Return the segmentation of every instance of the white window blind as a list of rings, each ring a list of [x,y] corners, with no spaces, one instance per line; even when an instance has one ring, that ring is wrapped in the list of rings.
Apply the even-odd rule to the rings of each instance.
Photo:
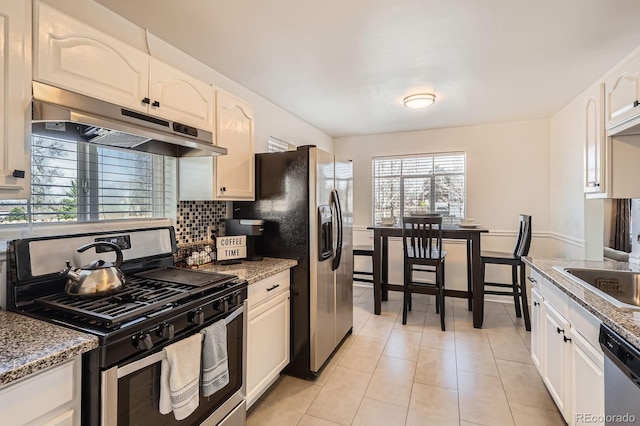
[[[174,158],[90,144],[64,141],[32,135],[31,145],[32,153],[31,197],[29,201],[0,201],[0,224],[12,224],[24,222],[84,222],[123,219],[142,219],[171,217],[176,207],[176,162]]]
[[[457,223],[465,214],[465,175],[466,171],[465,154],[461,152],[388,157],[374,157],[372,161],[373,191],[373,217],[374,223],[379,223],[383,217],[394,217],[398,219],[404,216],[432,213],[442,214],[445,223]]]
[[[268,144],[268,152],[283,152],[295,149],[295,145],[289,143],[273,137],[269,137]]]

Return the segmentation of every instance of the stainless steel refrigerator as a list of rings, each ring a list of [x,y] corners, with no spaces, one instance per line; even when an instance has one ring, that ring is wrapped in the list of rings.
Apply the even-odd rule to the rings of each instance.
[[[298,259],[298,265],[292,269],[291,296],[291,361],[285,372],[298,377],[314,378],[345,337],[353,330],[353,280],[352,234],[353,214],[353,175],[351,161],[338,159],[334,155],[306,145],[296,151],[256,154],[256,202],[233,202],[234,219],[265,219],[264,234],[256,243],[256,253],[266,256]]]

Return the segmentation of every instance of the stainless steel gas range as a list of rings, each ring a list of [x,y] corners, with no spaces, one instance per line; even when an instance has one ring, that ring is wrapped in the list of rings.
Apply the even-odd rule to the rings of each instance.
[[[234,276],[174,268],[175,235],[172,227],[153,228],[21,239],[9,242],[7,280],[7,309],[96,335],[99,339],[99,347],[83,355],[82,398],[82,425],[161,425],[245,425],[246,320],[247,283]],[[226,322],[229,383],[208,398],[200,396],[198,408],[185,419],[178,421],[170,414],[159,414],[159,399],[162,361],[165,347],[188,337],[221,320]],[[99,241],[116,243],[122,251],[124,260],[121,269],[127,280],[121,291],[109,295],[88,298],[68,295],[65,291],[66,277],[59,273],[67,261],[74,265],[86,265],[98,258],[114,257],[114,253],[104,252],[104,245],[80,253],[76,251],[78,247]]]

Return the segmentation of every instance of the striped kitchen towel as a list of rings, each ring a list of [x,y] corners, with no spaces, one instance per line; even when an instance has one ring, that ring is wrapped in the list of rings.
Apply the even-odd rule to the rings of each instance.
[[[221,389],[229,383],[229,376],[227,350],[227,328],[224,320],[221,320],[202,330],[201,332],[204,336],[202,360],[202,376],[203,396],[207,397]]]
[[[201,360],[201,354],[202,336],[198,333],[164,348],[165,356],[161,363],[161,378],[159,409],[161,414],[167,414],[173,411],[176,420],[182,420],[189,416],[199,405],[199,384]]]

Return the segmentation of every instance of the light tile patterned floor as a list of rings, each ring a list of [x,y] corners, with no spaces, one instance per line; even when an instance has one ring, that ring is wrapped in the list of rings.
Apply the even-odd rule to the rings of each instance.
[[[354,287],[354,331],[334,356],[315,382],[284,376],[251,410],[247,422],[248,426],[289,425],[313,426],[350,425],[366,426],[423,425],[484,425],[488,426],[509,425],[565,425],[530,358],[530,334],[524,330],[522,319],[515,318],[513,305],[485,302],[484,329],[473,329],[471,313],[466,309],[466,300],[447,298],[446,333],[440,330],[439,316],[435,312],[434,297],[414,294],[413,309],[405,326],[401,322],[401,292],[390,292],[390,300],[383,303],[382,316],[373,315],[373,298],[371,289]]]

